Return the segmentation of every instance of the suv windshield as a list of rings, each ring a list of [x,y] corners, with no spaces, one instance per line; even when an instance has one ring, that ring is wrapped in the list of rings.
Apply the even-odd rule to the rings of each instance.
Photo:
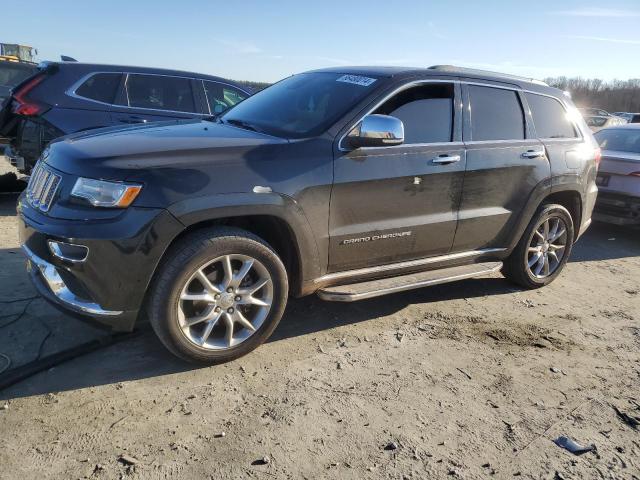
[[[594,136],[602,149],[605,150],[627,152],[636,153],[640,153],[640,129],[632,129],[608,129],[597,132]]]
[[[301,138],[319,135],[327,129],[357,103],[379,86],[378,78],[327,72],[296,74],[244,100],[221,117],[220,121],[286,138]]]

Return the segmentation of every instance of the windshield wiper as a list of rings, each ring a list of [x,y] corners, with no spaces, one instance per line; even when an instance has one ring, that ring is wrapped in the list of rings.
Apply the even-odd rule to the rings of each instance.
[[[240,120],[235,119],[232,119],[228,120],[220,120],[224,123],[227,123],[244,129],[253,131],[261,133],[260,130],[253,125],[247,122]]]

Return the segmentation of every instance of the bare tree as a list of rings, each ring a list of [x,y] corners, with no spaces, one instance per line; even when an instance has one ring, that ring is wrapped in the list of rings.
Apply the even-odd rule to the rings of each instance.
[[[544,80],[550,85],[569,92],[578,107],[598,107],[613,112],[623,111],[626,112],[640,112],[640,79],[620,80],[615,80],[607,82],[600,79],[589,79],[579,78],[556,77]]]

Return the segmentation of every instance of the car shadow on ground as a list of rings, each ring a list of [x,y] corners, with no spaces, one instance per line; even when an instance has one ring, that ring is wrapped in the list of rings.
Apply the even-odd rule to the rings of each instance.
[[[167,352],[146,323],[138,327],[138,335],[83,356],[77,361],[70,361],[14,385],[0,392],[0,400],[8,399],[156,377],[209,367],[199,367],[180,361]],[[354,303],[335,303],[325,302],[314,296],[291,300],[282,321],[268,342],[277,342],[300,336],[317,334],[342,325],[359,323],[393,314],[412,304],[424,304],[447,300],[511,294],[519,290],[503,278],[492,277],[468,280],[401,293]],[[600,224],[595,224],[576,245],[571,262],[583,262],[640,256],[640,244],[637,230]],[[62,317],[61,321],[69,322],[69,328],[75,328],[76,322]]]
[[[611,260],[621,258],[640,256],[640,228],[632,226],[619,226],[598,222],[594,222],[590,228],[575,246],[569,262],[581,262],[607,260]]]
[[[0,400],[85,388],[174,374],[205,367],[189,364],[172,356],[159,341],[148,324],[142,323],[138,328],[138,334],[121,342],[117,342],[111,346],[82,356],[78,361],[71,361],[52,368],[42,374],[24,380],[0,392]],[[283,341],[295,337],[320,333],[342,325],[359,323],[394,314],[410,304],[482,296],[507,294],[516,291],[512,285],[500,278],[466,280],[460,282],[353,303],[335,303],[325,302],[314,296],[291,300],[284,316],[268,343]]]
[[[4,211],[6,206],[13,210],[13,214],[15,214],[15,204],[20,192],[26,188],[27,183],[23,179],[19,179],[15,174],[10,173],[8,174],[0,174],[0,196],[3,200],[0,201],[0,215],[6,214]]]
[[[0,192],[0,217],[15,216],[16,214],[16,207],[17,201],[19,194],[15,193],[8,193]]]

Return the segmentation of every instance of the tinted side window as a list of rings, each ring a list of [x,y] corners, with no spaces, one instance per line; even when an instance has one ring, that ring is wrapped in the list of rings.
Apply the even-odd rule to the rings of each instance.
[[[196,112],[195,105],[190,79],[178,77],[155,75],[130,74],[127,81],[127,89],[129,104],[130,107],[147,108],[186,112]]]
[[[520,101],[515,91],[474,85],[469,85],[469,91],[471,108],[472,140],[476,141],[489,140],[520,140],[525,138],[525,127],[523,111]]]
[[[448,142],[452,141],[453,123],[453,107],[454,89],[452,84],[432,84],[408,89],[397,94],[377,109],[374,113],[393,116],[401,120],[404,124],[405,136],[405,144]]]
[[[121,73],[97,73],[88,78],[80,87],[76,89],[76,95],[95,100],[106,103],[113,103],[121,80]]]
[[[538,137],[543,138],[576,138],[576,132],[570,120],[566,111],[559,101],[550,97],[527,93],[526,98],[532,113],[534,124]]]
[[[216,114],[221,113],[236,104],[245,99],[248,95],[241,91],[230,86],[211,81],[204,81],[204,86],[211,114]]]

